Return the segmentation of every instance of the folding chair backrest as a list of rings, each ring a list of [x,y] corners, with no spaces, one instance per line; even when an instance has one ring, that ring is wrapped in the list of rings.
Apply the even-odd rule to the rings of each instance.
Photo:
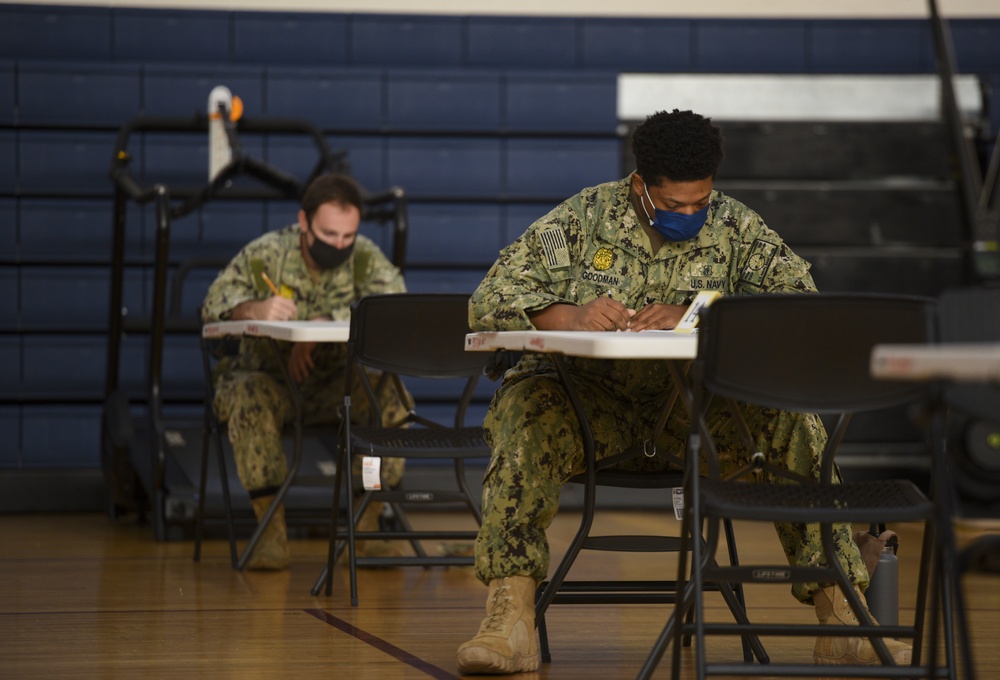
[[[1000,342],[1000,288],[988,287],[946,289],[939,297],[937,304],[937,339],[942,342],[979,343]],[[977,417],[992,419],[1000,424],[1000,388],[992,384],[978,383],[954,383],[945,388],[946,401],[966,413]]]
[[[948,409],[951,428],[949,448],[954,462],[953,474],[959,505],[963,514],[1000,516],[1000,449],[996,443],[1000,433],[1000,386],[990,383],[956,382],[943,385],[943,400]],[[946,290],[939,296],[937,304],[937,339],[942,342],[975,343],[1000,343],[1000,287],[969,287]]]
[[[369,367],[401,375],[432,378],[447,378],[482,376],[486,358],[480,353],[465,351],[464,338],[468,331],[468,296],[463,294],[420,294],[408,293],[367,296],[355,304],[352,313],[349,347],[354,360]]]
[[[722,297],[707,309],[700,324],[698,359],[704,385],[712,394],[769,407],[802,412],[839,413],[877,409],[907,402],[922,395],[926,387],[919,383],[877,380],[870,377],[870,356],[873,345],[881,343],[927,343],[931,326],[929,300],[915,297],[849,294],[772,294]]]

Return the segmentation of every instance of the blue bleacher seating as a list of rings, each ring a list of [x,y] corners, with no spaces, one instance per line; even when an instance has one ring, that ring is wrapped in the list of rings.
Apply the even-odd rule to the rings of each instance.
[[[140,68],[138,64],[118,65],[73,62],[21,61],[18,70],[18,121],[25,125],[98,126],[116,128],[124,121],[136,116],[140,110]]]
[[[297,221],[297,214],[300,206],[296,203],[280,201],[269,202],[266,208],[264,231],[271,231],[282,228]]]
[[[15,62],[0,60],[0,125],[13,125],[15,121]]]
[[[1000,66],[1000,18],[963,21],[953,20],[949,22],[952,32],[952,40],[957,64],[960,71],[965,73],[996,74]],[[1000,107],[993,106],[994,112]]]
[[[119,9],[114,11],[114,28],[113,41],[115,58],[119,60],[133,60],[200,63],[225,63],[230,57],[230,14],[222,11],[199,10],[195,12],[174,10],[136,9]]]
[[[208,135],[191,133],[146,133],[142,140],[141,149],[133,153],[139,157],[139,163],[134,169],[134,174],[144,183],[163,183],[176,189],[181,187],[198,188],[208,182]],[[241,138],[243,153],[258,159],[264,159],[264,142],[258,135],[251,138]],[[257,180],[241,175],[234,180],[234,185],[261,186]]]
[[[110,196],[113,186],[108,174],[115,137],[115,132],[72,131],[68,132],[21,130],[19,134],[18,170],[17,177],[18,190],[30,194],[40,193],[72,196],[87,195]]]
[[[868,20],[842,20],[825,23],[810,30],[807,58],[812,71],[819,73],[910,73],[925,72],[933,68],[933,56],[931,49],[929,28],[924,21],[915,20],[903,21],[899,20],[876,22]],[[849,50],[844,49],[844,45],[851,45]]]
[[[577,22],[570,18],[528,17],[471,17],[468,22],[468,64],[475,67],[520,68],[574,68],[578,57],[577,34]]]
[[[414,66],[456,67],[463,65],[463,32],[464,18],[455,16],[434,16],[364,15],[360,14],[353,17],[350,38],[351,63],[358,66]]]
[[[17,202],[11,198],[0,198],[0,263],[10,263],[17,262],[19,258],[18,241],[18,229]]]
[[[77,329],[87,331],[104,332],[108,326],[109,272],[108,267],[79,267],[73,266],[51,267],[24,267],[21,272],[21,324],[26,331]],[[124,286],[125,306],[135,315],[146,309],[150,289],[143,285],[141,270],[126,271]]]
[[[20,398],[21,386],[21,338],[15,335],[0,335],[0,397],[10,400],[16,400]]]
[[[477,268],[449,269],[419,269],[415,268],[407,272],[406,280],[408,291],[419,293],[466,293],[471,294],[476,289],[488,270],[488,265]]]
[[[588,69],[611,69],[628,72],[686,72],[693,70],[692,55],[693,32],[690,19],[673,19],[645,18],[641,21],[601,17],[581,19],[581,67]]]
[[[511,131],[570,133],[577,132],[606,133],[617,125],[616,99],[617,79],[614,72],[565,72],[528,73],[520,72],[507,74],[504,101],[506,126]]]
[[[17,155],[16,151],[17,145],[17,135],[14,131],[0,130],[0,191],[11,195],[15,192],[17,184]]]
[[[58,400],[102,399],[104,395],[103,384],[105,373],[107,345],[104,335],[32,335],[24,335],[22,354],[23,380],[22,395],[35,399],[46,398]]]
[[[16,270],[10,269],[0,270],[0,285],[5,294],[0,297],[0,331],[15,331],[20,329],[20,314],[18,308],[18,301],[20,297],[20,284]]]
[[[180,318],[196,321],[200,320],[199,311],[209,287],[219,273],[215,269],[199,269],[192,272],[185,278],[180,297],[176,304],[176,310]],[[200,369],[200,364],[195,367]],[[197,349],[197,342],[194,347]]]
[[[198,337],[189,335],[168,335],[164,342],[164,366],[170,369],[163,372],[163,389],[165,394],[173,395],[174,399],[200,399],[205,395],[204,375],[201,363],[201,351]]]
[[[235,14],[233,22],[233,57],[237,62],[302,66],[312,64],[322,66],[346,65],[348,61],[348,33],[349,21],[346,16],[327,13],[275,12],[241,12]]]
[[[184,216],[170,220],[170,261],[175,262],[223,258],[229,259],[244,245],[263,233],[263,212],[260,202],[244,202],[227,201],[207,205]],[[151,261],[155,254],[155,208],[148,204],[143,210],[142,230],[144,235],[146,257]]]
[[[398,137],[389,139],[388,158],[388,184],[405,187],[410,198],[446,195],[454,197],[495,196],[501,184],[501,141],[494,138],[442,138],[424,137],[416,138]]]
[[[580,189],[618,178],[620,162],[620,143],[614,139],[521,139],[515,138],[508,141],[505,186],[512,197],[564,198],[577,193]]]
[[[502,127],[501,112],[501,89],[500,76],[496,71],[490,72],[474,70],[425,70],[420,71],[400,70],[389,71],[387,81],[387,127],[391,130],[445,130],[451,132],[480,131],[495,131]]]
[[[68,7],[63,6],[53,7],[20,5],[16,6],[0,6],[0,57],[23,59],[46,58],[103,61],[112,59],[112,23],[111,12],[105,8]]]
[[[500,240],[503,248],[522,235],[530,225],[556,207],[563,198],[570,198],[567,196],[548,202],[526,203],[514,203],[504,206],[502,231]]]
[[[0,469],[15,469],[21,467],[22,458],[21,443],[21,406],[0,405],[0,441],[4,441],[4,446],[0,448]]]
[[[100,431],[101,421],[100,406],[78,406],[38,405],[24,407],[22,413],[22,440],[23,460],[27,463],[26,467],[39,468],[71,468],[96,469],[100,467]]]
[[[412,226],[408,242],[407,263],[417,266],[447,266],[451,263],[461,263],[465,265],[491,265],[501,247],[500,238],[501,211],[497,206],[474,203],[454,204],[419,203],[410,206],[409,215]]]
[[[239,96],[244,106],[244,115],[249,117],[262,115],[264,103],[264,69],[260,67],[225,65],[210,62],[198,65],[182,64],[151,64],[145,67],[142,90],[143,96],[143,113],[152,116],[169,116],[190,117],[207,114],[208,98],[213,88],[220,85],[228,87],[234,96]],[[123,124],[139,113],[137,109],[131,115],[120,120],[118,124]]]
[[[381,70],[371,69],[279,67],[267,69],[266,86],[267,116],[308,120],[321,129],[342,130],[370,130],[380,128],[383,122],[384,110],[384,76]]]
[[[326,141],[332,149],[346,151],[351,174],[362,186],[374,191],[390,185],[386,165],[388,139],[381,136],[367,137],[348,137],[337,135],[329,135]]]
[[[167,334],[164,339],[164,367],[162,375],[164,393],[170,395],[169,403],[200,400],[204,394],[204,375],[202,371],[200,349],[196,335]],[[120,365],[120,388],[133,399],[141,400],[148,395],[149,383],[147,378],[148,368],[148,341],[146,337],[129,335],[121,346],[122,355]]]
[[[775,73],[798,73],[808,71],[805,52],[807,43],[805,20],[711,20],[696,20],[693,25],[696,70],[704,72]]]
[[[20,204],[20,238],[19,259],[23,262],[107,262],[110,256],[112,239],[112,204],[106,199],[75,199],[57,200],[36,198],[22,200]]]
[[[185,245],[190,251],[188,256],[192,259],[199,256],[215,256],[219,255],[229,258],[236,254],[241,247],[264,233],[264,219],[263,202],[240,202],[208,203],[199,210],[201,227],[198,239]],[[294,211],[288,214],[289,223],[295,219]]]

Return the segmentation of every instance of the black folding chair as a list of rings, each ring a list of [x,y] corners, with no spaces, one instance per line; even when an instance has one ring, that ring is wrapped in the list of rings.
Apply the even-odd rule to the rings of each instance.
[[[1000,389],[996,380],[984,376],[980,382],[943,382],[940,387],[940,397],[935,410],[935,423],[938,428],[935,444],[943,447],[950,470],[944,477],[950,485],[951,512],[960,520],[1000,520]],[[991,343],[1000,345],[1000,287],[979,286],[946,290],[938,298],[936,307],[937,339],[943,343]],[[967,572],[1000,573],[1000,534],[986,532],[962,548],[954,565],[959,576]],[[963,665],[969,678],[976,676],[963,601],[964,597],[960,588],[956,594],[956,611]]]
[[[333,457],[341,429],[340,422],[327,425],[304,425],[301,420],[300,396],[292,390],[292,397],[296,404],[296,418],[284,428],[283,437],[289,462],[288,476],[279,488],[271,509],[258,523],[254,518],[255,527],[241,552],[237,547],[236,514],[233,508],[226,460],[232,450],[226,438],[227,425],[218,418],[214,405],[215,393],[213,369],[217,361],[238,353],[240,337],[201,338],[201,350],[205,383],[205,399],[198,495],[194,532],[194,561],[200,561],[206,514],[206,503],[208,495],[209,461],[213,450],[217,458],[218,471],[231,564],[234,569],[241,570],[246,567],[259,540],[277,507],[283,504],[292,486],[301,487],[315,487],[317,496],[326,495],[332,488],[331,477],[321,471],[306,473],[302,471],[304,445],[308,441],[315,441]],[[293,513],[286,509],[289,518],[309,520],[315,523],[325,522],[325,512],[321,515],[311,511]]]
[[[472,566],[472,555],[428,554],[420,544],[427,540],[471,541],[476,537],[481,518],[478,502],[472,496],[465,477],[465,464],[467,460],[488,458],[490,451],[483,439],[482,425],[466,426],[464,420],[477,384],[492,356],[465,351],[465,336],[468,332],[468,296],[460,294],[411,294],[366,296],[352,307],[347,385],[360,382],[373,416],[365,427],[350,424],[350,388],[345,403],[344,432],[337,462],[330,547],[326,567],[311,590],[315,596],[325,583],[326,594],[331,595],[333,574],[340,551],[347,549],[352,605],[357,606],[357,566]],[[351,462],[357,456],[388,457],[451,462],[456,484],[451,488],[413,488],[405,478],[399,488],[367,488],[356,503],[347,501],[348,515],[345,540],[337,524],[342,490],[350,498],[356,487]],[[447,426],[422,414],[427,402],[412,409],[405,423],[395,427],[382,427],[378,395],[382,389],[403,391],[402,378],[412,385],[418,381],[458,383],[452,395],[445,386],[431,388],[444,401],[457,403],[453,422]],[[473,521],[471,530],[414,530],[406,517],[405,506],[428,507],[437,504],[456,506],[467,511]],[[417,555],[366,557],[357,555],[356,540],[409,540]],[[358,532],[355,527],[371,502],[385,502],[393,511],[397,527],[388,531]],[[377,383],[373,384],[366,369],[383,374]]]
[[[539,584],[536,596],[536,624],[538,628],[541,659],[548,664],[551,660],[545,613],[552,604],[674,604],[678,595],[677,581],[668,579],[654,580],[567,580],[572,568],[582,550],[645,553],[678,553],[681,548],[680,536],[659,534],[645,535],[598,535],[593,533],[593,522],[600,509],[597,500],[599,487],[628,489],[638,493],[650,492],[662,499],[684,483],[683,459],[662,451],[657,453],[671,461],[672,467],[662,472],[634,471],[615,469],[615,465],[628,459],[645,455],[648,451],[634,450],[599,461],[594,457],[592,436],[585,430],[584,443],[588,472],[572,477],[568,482],[583,485],[584,503],[580,526],[565,554],[550,579]],[[737,621],[745,621],[745,601],[741,584],[722,584],[706,581],[704,589],[721,593]],[[752,661],[755,655],[762,663],[768,663],[768,657],[756,636],[743,638],[744,661]],[[724,526],[730,564],[739,563],[732,523],[726,520]],[[681,389],[687,389],[682,381],[665,405],[659,421],[662,425],[676,404]],[[675,380],[685,381],[681,371],[674,371]],[[691,636],[686,636],[684,644],[689,644]],[[573,390],[571,381],[566,389]]]
[[[942,520],[940,508],[910,480],[875,480],[835,484],[835,457],[853,413],[916,402],[926,395],[926,384],[873,379],[869,369],[871,349],[876,343],[922,343],[930,339],[929,300],[902,296],[801,294],[723,297],[704,312],[700,327],[698,355],[693,365],[696,423],[690,434],[687,467],[685,535],[705,523],[706,541],[691,541],[682,555],[678,581],[683,580],[689,551],[692,575],[674,611],[675,625],[659,637],[639,677],[648,677],[673,635],[673,673],[679,673],[681,635],[694,634],[696,678],[712,675],[880,677],[951,676],[955,671],[951,652],[943,668],[919,667],[928,587],[933,569],[936,585],[933,593],[949,606],[952,590],[940,568],[946,546],[936,540]],[[873,624],[834,552],[833,523],[870,523],[874,518],[886,522],[924,522],[924,536],[914,625],[880,626]],[[761,584],[817,583],[838,585],[861,625],[857,626],[782,623],[720,624],[705,621],[702,584],[709,580]],[[797,663],[706,663],[706,648],[710,635],[864,636],[870,638],[883,666],[834,667]],[[822,454],[820,480],[797,476],[768,462],[764,453],[757,452],[739,404],[751,404],[788,411],[826,414],[836,419]],[[714,561],[722,519],[819,524],[826,559],[822,565],[748,564],[721,566]],[[708,399],[723,399],[747,447],[749,465],[727,477],[721,475],[718,451],[706,423]],[[914,641],[912,668],[896,668],[883,637],[909,638]],[[788,481],[780,484],[751,483],[764,472]],[[693,621],[681,622],[693,609]]]

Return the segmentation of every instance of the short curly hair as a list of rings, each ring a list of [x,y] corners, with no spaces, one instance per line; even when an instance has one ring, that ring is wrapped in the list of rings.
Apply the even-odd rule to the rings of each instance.
[[[715,176],[724,156],[721,128],[711,123],[711,119],[692,112],[675,109],[671,112],[663,111],[652,114],[634,130],[632,141],[632,147],[638,175],[651,186],[658,186],[664,179],[676,182],[696,181]]]
[[[326,174],[318,177],[309,185],[304,194],[300,206],[310,224],[320,206],[326,203],[336,203],[345,206],[355,206],[363,214],[363,196],[361,188],[352,177],[342,174]]]

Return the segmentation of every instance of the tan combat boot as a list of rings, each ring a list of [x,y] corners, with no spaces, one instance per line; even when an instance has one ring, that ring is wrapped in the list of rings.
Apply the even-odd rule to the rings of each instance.
[[[289,564],[289,555],[284,507],[279,505],[267,527],[261,535],[247,564],[247,568],[253,570],[269,570],[273,571],[286,569]],[[252,499],[252,503],[255,515],[259,522],[269,508],[274,496],[265,496]]]
[[[458,650],[459,673],[473,673],[506,674],[538,670],[540,660],[535,633],[534,606],[536,583],[531,576],[511,576],[490,581],[487,605],[487,616],[482,622],[475,638],[462,644]]]
[[[818,665],[880,665],[881,661],[868,637],[834,637],[817,637],[814,649],[814,660]],[[836,586],[830,586],[813,594],[817,617],[822,624],[835,625],[860,625],[848,601]],[[891,638],[883,638],[890,654],[898,666],[911,664],[912,646]],[[861,591],[855,585],[855,590],[867,612],[868,605]]]

